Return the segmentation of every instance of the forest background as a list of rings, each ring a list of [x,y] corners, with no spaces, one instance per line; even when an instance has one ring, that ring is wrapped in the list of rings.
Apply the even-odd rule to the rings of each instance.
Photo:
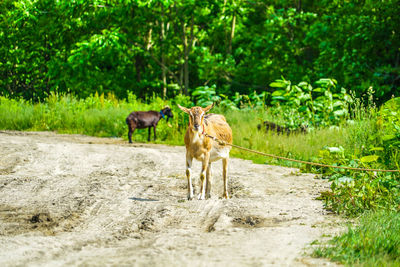
[[[79,97],[111,92],[119,98],[126,98],[130,92],[143,99],[154,94],[168,99],[179,94],[191,95],[197,87],[214,87],[217,95],[232,97],[236,94],[266,93],[274,91],[268,84],[282,77],[297,82],[303,81],[311,83],[321,78],[335,78],[338,82],[338,88],[345,87],[361,98],[371,86],[375,90],[374,97],[378,103],[399,95],[398,88],[400,81],[400,40],[399,36],[400,6],[397,0],[379,1],[334,1],[294,0],[254,1],[231,0],[217,1],[192,0],[188,1],[77,0],[69,1],[41,0],[3,0],[0,4],[0,93],[11,98],[20,97],[37,101],[46,97],[52,92],[71,93]]]

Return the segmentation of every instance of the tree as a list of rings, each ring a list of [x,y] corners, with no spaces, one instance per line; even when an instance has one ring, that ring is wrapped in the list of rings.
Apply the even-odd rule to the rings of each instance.
[[[258,91],[270,90],[269,84],[282,76],[293,81],[312,81],[321,78],[335,78],[340,86],[353,91],[362,97],[367,88],[374,87],[376,99],[382,101],[400,93],[397,89],[400,82],[400,40],[398,31],[400,6],[396,0],[374,1],[324,1],[303,0],[243,1],[239,0],[209,1],[201,0],[179,1],[164,0],[136,1],[81,0],[69,1],[41,0],[3,0],[0,4],[0,94],[37,100],[45,97],[52,91],[71,93],[83,97],[96,93],[113,93],[120,97],[126,97],[129,91],[143,98],[153,94],[171,97],[180,93],[190,94],[198,87],[215,85],[216,93],[232,96],[236,93],[249,94]]]

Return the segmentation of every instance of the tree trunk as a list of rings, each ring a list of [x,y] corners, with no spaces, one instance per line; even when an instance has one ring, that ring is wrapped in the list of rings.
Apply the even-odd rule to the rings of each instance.
[[[180,95],[181,94],[185,93],[182,91],[184,91],[183,84],[183,78],[184,74],[183,76],[184,72],[183,66],[182,64],[179,78],[180,91]]]
[[[164,47],[165,33],[164,14],[164,9],[162,5],[162,10],[161,29],[161,37],[160,44],[161,56],[162,74],[162,85],[163,99],[166,99],[167,95],[167,84],[166,79],[165,60]]]
[[[148,52],[152,46],[152,26],[149,30],[147,38],[147,42],[146,49]]]
[[[136,75],[136,79],[137,83],[140,83],[141,79],[142,62],[142,58],[141,55],[137,54],[136,56],[135,54],[135,63]]]
[[[184,91],[185,95],[188,95],[189,83],[189,57],[194,38],[194,16],[193,14],[191,18],[190,33],[190,39],[188,43],[188,38],[186,34],[186,27],[184,23],[182,23],[182,31],[183,37],[182,35],[183,40],[184,54],[184,64],[183,68],[184,76]]]
[[[301,11],[301,5],[302,7],[301,0],[297,0],[296,10],[299,11]]]
[[[184,61],[183,66],[183,74],[184,90],[184,94],[187,95],[188,95],[189,80],[189,76],[188,74],[189,70],[188,61],[188,45],[186,33],[186,27],[184,22],[182,22],[182,34],[183,52],[183,57]]]
[[[234,13],[232,18],[231,31],[229,42],[228,54],[231,54],[232,52],[232,44],[234,37],[235,32],[236,18],[236,14]]]

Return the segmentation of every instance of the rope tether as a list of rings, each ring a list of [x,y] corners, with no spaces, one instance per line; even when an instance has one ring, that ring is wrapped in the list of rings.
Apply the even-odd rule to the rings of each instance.
[[[284,160],[301,163],[311,165],[330,168],[343,169],[360,171],[377,172],[400,172],[400,170],[391,170],[379,169],[357,168],[343,166],[339,166],[329,165],[318,163],[305,161],[301,160],[293,159],[285,157],[261,152],[243,147],[237,145],[226,143],[226,142],[215,137],[207,134],[208,133],[204,133],[205,136],[212,139],[217,142],[222,146],[227,145],[246,151],[265,156]]]

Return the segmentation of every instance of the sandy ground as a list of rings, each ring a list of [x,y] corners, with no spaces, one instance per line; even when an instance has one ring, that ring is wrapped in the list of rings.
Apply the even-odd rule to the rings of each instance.
[[[335,266],[331,262],[306,256],[312,241],[337,231],[339,218],[325,213],[321,201],[315,200],[319,192],[328,188],[327,181],[318,179],[310,174],[301,174],[295,169],[256,164],[239,159],[231,159],[229,169],[231,200],[219,199],[222,194],[222,162],[213,164],[213,183],[211,199],[187,201],[184,156],[184,147],[175,147],[146,144],[130,144],[120,139],[97,138],[77,135],[59,135],[48,132],[2,132],[0,134],[0,266],[242,266]],[[194,175],[197,192],[200,163],[194,162]]]

